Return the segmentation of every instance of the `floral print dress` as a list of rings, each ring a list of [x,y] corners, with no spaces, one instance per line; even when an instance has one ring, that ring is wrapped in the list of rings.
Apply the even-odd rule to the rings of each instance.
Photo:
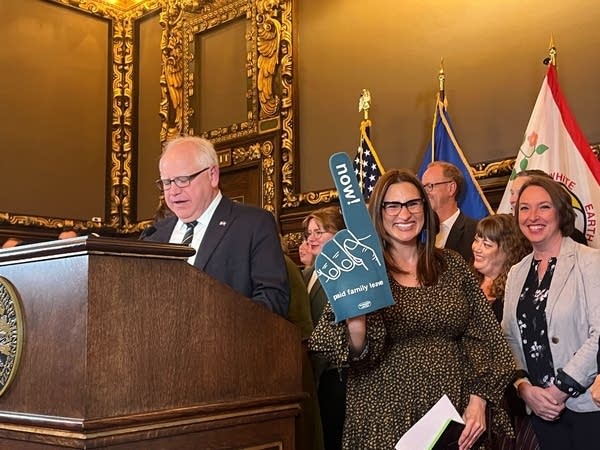
[[[532,259],[531,266],[520,295],[516,313],[523,351],[527,367],[527,376],[533,385],[545,388],[553,384],[573,398],[585,392],[587,387],[581,385],[561,369],[555,370],[548,335],[546,313],[546,307],[549,291],[557,261],[556,256],[548,259],[548,265],[542,280],[538,280],[538,271],[540,260]]]
[[[517,320],[521,337],[522,346],[528,370],[528,376],[533,385],[541,387],[548,387],[554,382],[555,376],[554,367],[548,338],[546,314],[545,313],[549,290],[556,263],[556,258],[549,258],[547,270],[538,285],[538,269],[541,261],[533,259],[527,278],[522,290],[517,307]]]
[[[328,304],[309,342],[310,348],[323,354],[335,364],[349,366],[347,386],[346,416],[342,447],[349,450],[372,449],[380,450],[392,449],[403,434],[423,416],[443,395],[447,394],[461,415],[467,406],[470,394],[475,394],[485,399],[492,408],[496,408],[514,371],[514,361],[497,322],[475,277],[459,254],[445,250],[443,254],[447,268],[434,286],[406,287],[399,284],[390,276],[394,305],[367,315],[367,346],[362,354],[355,358],[349,353],[346,323],[335,324],[333,312]],[[493,426],[501,432],[513,436],[506,413],[497,410]]]

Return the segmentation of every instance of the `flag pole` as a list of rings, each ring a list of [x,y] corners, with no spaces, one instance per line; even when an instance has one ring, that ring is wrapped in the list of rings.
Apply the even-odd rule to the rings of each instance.
[[[431,140],[431,162],[435,161],[435,129],[437,121],[438,108],[440,107],[440,103],[445,105],[445,74],[443,64],[443,56],[440,61],[440,68],[438,72],[439,89],[436,100],[436,106],[434,110],[434,115],[432,123]]]
[[[371,95],[369,89],[362,89],[361,94],[359,98],[359,112],[363,111],[363,120],[360,127],[361,131],[361,134],[364,133],[369,137],[366,132],[366,128],[369,120],[369,111],[371,103]],[[360,169],[358,175],[358,179],[361,190],[363,189],[364,182],[363,159],[363,153],[362,148],[359,153],[359,164]]]
[[[443,58],[442,56],[440,63],[440,68],[438,73],[439,85],[439,98],[441,102],[445,102],[445,74],[443,64]]]

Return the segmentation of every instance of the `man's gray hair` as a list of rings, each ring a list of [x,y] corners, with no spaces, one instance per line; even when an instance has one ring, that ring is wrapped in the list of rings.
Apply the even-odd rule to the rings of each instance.
[[[162,154],[163,156],[171,147],[186,143],[192,144],[197,151],[199,161],[211,166],[219,166],[217,155],[213,145],[209,140],[195,136],[181,136],[165,142]]]

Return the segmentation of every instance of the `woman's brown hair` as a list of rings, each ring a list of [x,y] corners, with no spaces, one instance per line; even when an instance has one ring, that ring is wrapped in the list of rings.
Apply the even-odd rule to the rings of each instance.
[[[383,212],[382,204],[388,189],[391,185],[404,182],[410,183],[416,187],[423,202],[424,225],[417,240],[418,259],[417,268],[417,276],[421,284],[425,286],[432,285],[436,283],[440,274],[446,267],[440,250],[435,247],[435,239],[439,229],[439,219],[431,207],[427,196],[422,185],[414,175],[405,169],[393,169],[388,171],[380,177],[371,195],[369,203],[369,210],[371,218],[382,244],[385,262],[388,269],[400,273],[405,273],[394,261],[389,251],[391,238],[384,229],[382,216]]]
[[[553,204],[556,209],[558,218],[559,226],[562,236],[569,236],[573,233],[575,226],[575,213],[572,206],[572,200],[570,195],[565,187],[559,183],[548,177],[536,176],[531,176],[524,184],[521,189],[517,201],[517,212],[516,216],[518,217],[520,201],[524,191],[531,186],[538,186],[545,190],[549,195]]]
[[[526,255],[531,252],[531,246],[518,227],[515,217],[511,214],[496,214],[484,218],[479,221],[476,228],[475,236],[496,243],[506,257],[500,273],[493,282],[490,291],[490,295],[494,298],[502,298],[504,295],[504,290],[509,269]]]

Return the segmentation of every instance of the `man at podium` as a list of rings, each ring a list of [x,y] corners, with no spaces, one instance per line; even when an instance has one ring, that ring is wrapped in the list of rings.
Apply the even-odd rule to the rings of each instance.
[[[159,161],[160,178],[156,182],[158,187],[164,194],[165,203],[174,214],[158,221],[143,233],[141,238],[148,241],[177,243],[189,245],[196,249],[196,254],[189,258],[188,262],[213,277],[225,283],[241,294],[264,306],[276,314],[287,317],[289,294],[286,266],[280,244],[277,227],[273,215],[263,209],[234,202],[222,194],[219,188],[219,166],[216,151],[209,141],[200,137],[186,136],[169,141],[166,145]]]

